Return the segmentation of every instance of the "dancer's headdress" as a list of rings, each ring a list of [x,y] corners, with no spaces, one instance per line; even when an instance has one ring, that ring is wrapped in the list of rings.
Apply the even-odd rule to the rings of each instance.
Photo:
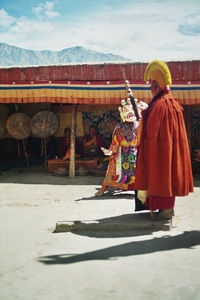
[[[168,88],[172,81],[170,71],[166,63],[160,60],[155,60],[148,64],[148,65],[145,71],[144,78],[145,81],[147,81],[151,79],[151,81],[155,80],[159,85],[162,90]]]

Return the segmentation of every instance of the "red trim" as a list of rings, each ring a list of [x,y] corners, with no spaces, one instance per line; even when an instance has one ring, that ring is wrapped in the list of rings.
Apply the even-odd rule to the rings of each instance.
[[[104,81],[90,81],[92,80],[84,81],[74,81],[70,80],[54,81],[46,81],[42,80],[44,81],[0,81],[0,84],[64,84],[68,85],[72,84],[83,85],[109,85],[125,85],[125,82],[123,81],[108,81],[110,80]],[[146,82],[142,81],[129,81],[130,84],[146,84]]]
[[[84,81],[73,81],[69,80],[61,81],[47,81],[41,80],[43,81],[0,81],[0,85],[9,84],[13,85],[14,84],[18,85],[27,84],[29,85],[34,84],[62,84],[69,85],[71,84],[84,85],[125,85],[125,82],[123,81],[90,81],[92,80]],[[200,84],[200,81],[175,81],[177,82],[173,82],[172,85],[185,85]],[[129,84],[132,85],[139,85],[137,84],[147,85],[145,81],[129,81]],[[89,82],[90,84],[87,83]],[[190,84],[187,83],[189,82]]]

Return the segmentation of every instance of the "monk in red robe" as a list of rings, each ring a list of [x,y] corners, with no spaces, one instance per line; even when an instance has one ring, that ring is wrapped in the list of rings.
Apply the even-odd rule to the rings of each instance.
[[[71,132],[70,128],[65,128],[64,131],[64,137],[60,138],[58,146],[58,154],[59,158],[63,159],[63,157],[69,158],[70,156],[70,138]]]
[[[89,134],[88,135],[84,137],[83,143],[84,157],[92,158],[102,156],[101,146],[102,147],[104,147],[104,142],[101,138],[97,133],[97,131],[95,127],[94,126],[90,126],[89,130]]]
[[[141,121],[142,127],[139,145],[136,172],[135,189],[138,190],[138,197],[145,205],[147,209],[151,210],[151,216],[153,220],[167,219],[171,219],[174,213],[175,196],[186,196],[189,192],[193,192],[193,178],[192,174],[190,154],[183,115],[183,109],[171,92],[169,88],[171,81],[171,74],[166,64],[162,61],[156,60],[149,64],[145,72],[144,81],[151,80],[151,90],[153,98],[148,107],[148,109],[143,112]],[[157,213],[152,211],[158,210]]]

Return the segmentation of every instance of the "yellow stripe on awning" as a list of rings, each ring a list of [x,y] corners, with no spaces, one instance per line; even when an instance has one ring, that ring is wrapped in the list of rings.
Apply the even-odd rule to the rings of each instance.
[[[97,104],[109,105],[112,104],[120,104],[121,99],[125,99],[128,97],[126,89],[123,84],[108,84],[104,85],[98,84],[56,84],[48,83],[46,84],[0,84],[0,103],[31,103],[38,102],[67,103],[90,104],[90,105]],[[171,85],[172,92],[176,98],[178,98],[182,104],[189,105],[200,104],[200,84],[187,84],[183,85]],[[143,84],[135,84],[131,86],[134,97],[147,102],[151,101],[152,97],[149,85]]]

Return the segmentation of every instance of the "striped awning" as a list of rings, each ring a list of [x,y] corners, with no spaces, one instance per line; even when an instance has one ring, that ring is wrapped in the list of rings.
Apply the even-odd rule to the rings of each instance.
[[[58,103],[81,104],[85,104],[90,105],[99,104],[103,105],[118,104],[121,99],[127,98],[126,88],[124,82],[116,81],[36,81],[28,81],[24,82],[21,81],[17,82],[0,82],[0,103]],[[183,105],[191,105],[200,104],[200,82],[176,82],[171,85],[171,89],[175,97],[177,97]],[[134,97],[149,103],[152,98],[150,89],[150,85],[144,82],[140,82],[128,81],[133,92]]]

